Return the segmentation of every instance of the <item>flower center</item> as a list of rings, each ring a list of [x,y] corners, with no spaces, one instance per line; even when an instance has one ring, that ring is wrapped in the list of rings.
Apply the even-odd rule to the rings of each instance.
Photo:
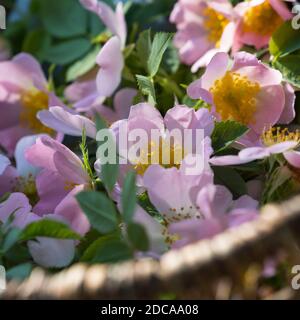
[[[300,131],[296,130],[295,132],[291,132],[286,128],[283,129],[279,127],[271,127],[269,130],[265,130],[262,135],[262,141],[266,147],[271,146],[280,143],[290,141],[294,141],[300,144]]]
[[[155,164],[159,164],[164,167],[167,168],[175,167],[179,168],[181,162],[184,158],[184,151],[181,145],[175,144],[170,142],[165,139],[160,139],[158,143],[151,141],[148,146],[148,147],[141,151],[139,158],[135,162],[135,167],[134,167],[138,175],[143,175],[150,165]]]
[[[223,120],[234,120],[246,125],[254,121],[254,114],[256,111],[257,102],[256,97],[260,90],[260,86],[257,82],[252,82],[245,76],[243,76],[238,73],[227,71],[224,77],[215,81],[214,85],[209,89],[213,96],[213,100],[216,110]]]
[[[214,43],[217,48],[221,47],[220,46],[220,40],[222,36],[223,32],[229,21],[227,18],[220,13],[209,7],[203,10],[205,11],[203,12],[204,18],[204,27],[208,33],[208,37],[207,37],[210,42]]]
[[[36,179],[30,173],[26,178],[21,176],[16,178],[15,185],[13,189],[14,192],[20,192],[26,195],[29,200],[30,204],[33,206],[38,202],[39,198],[37,191],[35,180]]]
[[[35,133],[45,133],[52,134],[53,130],[45,126],[38,120],[36,116],[38,112],[48,108],[48,101],[49,99],[47,94],[38,90],[34,89],[32,90],[26,91],[21,95],[21,99],[22,109],[20,116],[20,121],[23,127],[27,127]]]
[[[257,34],[263,36],[271,36],[273,33],[283,22],[282,18],[280,17],[270,4],[268,0],[266,0],[261,4],[257,6],[252,7],[246,11],[243,20],[243,31]]]

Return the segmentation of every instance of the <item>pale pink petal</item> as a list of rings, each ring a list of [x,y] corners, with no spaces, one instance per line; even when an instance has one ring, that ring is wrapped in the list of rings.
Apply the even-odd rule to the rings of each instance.
[[[127,35],[127,25],[126,23],[124,10],[122,2],[118,2],[116,8],[116,14],[115,12],[116,19],[115,23],[116,31],[116,35],[120,38],[122,45],[123,49],[125,47]]]
[[[224,230],[224,226],[220,222],[218,219],[200,220],[192,219],[184,220],[177,223],[172,223],[169,228],[169,233],[171,234],[178,235],[180,239],[172,244],[172,249],[179,249],[189,244],[194,243],[202,239],[207,239],[211,238],[220,233]]]
[[[15,151],[16,168],[20,176],[27,177],[30,175],[35,176],[38,174],[39,170],[40,169],[36,167],[26,159],[26,151],[31,147],[36,144],[37,139],[41,138],[44,135],[34,135],[32,136],[28,136],[21,138],[17,144]]]
[[[11,163],[9,159],[5,156],[1,154],[0,155],[0,177],[3,174],[6,169],[10,164]]]
[[[62,217],[66,220],[73,230],[77,232],[82,235],[86,234],[90,230],[90,225],[88,220],[86,216],[82,211],[75,197],[78,193],[84,190],[84,186],[83,185],[75,187],[72,191],[71,190],[68,194],[55,209],[55,214]]]
[[[96,60],[100,68],[97,77],[96,81],[99,95],[101,96],[108,97],[112,95],[119,85],[121,81],[122,69],[123,71],[124,63],[123,55],[121,49],[121,43],[118,37],[113,37],[107,42],[101,50]]]
[[[71,102],[73,103],[85,98],[86,97],[97,92],[96,83],[94,79],[93,80],[85,81],[76,81],[67,87],[64,92],[65,97]]]
[[[9,156],[12,156],[15,150],[16,145],[18,141],[19,141],[21,137],[31,134],[30,130],[29,130],[18,125],[5,129],[0,131],[0,145],[5,149]]]
[[[40,138],[38,139],[37,139],[35,144],[26,150],[25,155],[26,160],[36,167],[49,169],[50,170],[55,171],[55,167],[53,159],[54,154],[55,150],[54,150],[45,144],[43,140]]]
[[[277,0],[269,0],[270,3],[274,10],[280,15],[283,20],[289,20],[293,18],[293,15],[286,4],[285,5],[285,1]]]
[[[293,88],[290,84],[286,83],[282,85],[283,86],[285,94],[285,105],[282,113],[281,114],[280,118],[278,121],[278,123],[283,124],[288,124],[293,121],[296,115],[295,108],[295,102],[296,98],[295,93]]]
[[[281,85],[276,85],[272,86],[268,86],[263,88],[257,95],[256,100],[257,98],[257,103],[256,107],[257,109],[254,116],[255,120],[255,123],[251,123],[250,126],[257,134],[261,134],[265,128],[272,126],[277,123],[284,108],[285,102],[285,96],[283,88]]]
[[[199,177],[195,176],[187,176],[175,168],[165,169],[158,165],[151,165],[144,174],[144,185],[148,192],[150,200],[163,216],[171,220],[178,218],[178,215],[184,217],[185,215],[198,216],[199,214],[191,198],[191,192],[193,188],[197,188],[199,181]]]
[[[252,160],[245,159],[243,160],[237,155],[229,155],[227,156],[219,156],[213,157],[209,160],[210,164],[214,165],[215,166],[222,166],[233,165],[237,165],[244,164],[248,162],[251,162]]]
[[[66,182],[64,178],[60,176],[57,172],[55,172],[48,170],[44,170],[36,177],[36,185],[38,193],[39,199],[38,203],[34,206],[33,211],[37,214],[41,216],[54,212],[54,211],[57,206],[66,196],[69,192],[66,187]]]
[[[32,55],[25,53],[20,53],[13,58],[12,61],[20,67],[33,82],[36,87],[45,89],[47,86],[47,82],[40,64]]]
[[[174,44],[179,50],[180,58],[183,63],[190,64],[194,63],[209,50],[213,48],[213,44],[207,40],[207,31],[198,23],[190,22],[182,30],[178,30],[174,38]]]
[[[298,142],[294,141],[285,141],[287,142],[278,143],[274,145],[269,147],[268,150],[271,154],[278,154],[286,152],[295,148],[298,144]]]
[[[248,67],[251,66],[255,67],[256,66],[260,66],[260,63],[256,56],[247,52],[241,51],[234,54],[234,62],[232,67],[232,71],[236,71],[244,67]],[[266,71],[264,68],[263,71]]]
[[[30,212],[26,214],[22,214],[21,212],[17,211],[12,225],[20,229],[24,229],[27,225],[39,220],[40,220],[40,217],[37,215],[31,212]]]
[[[115,35],[119,37],[123,46],[125,45],[127,34],[127,28],[122,3],[119,3],[116,8],[116,12],[113,11],[105,2],[93,0],[80,0],[81,3],[86,9],[96,13],[109,30]]]
[[[204,74],[201,79],[202,80],[201,84],[203,89],[208,90],[212,87],[217,79],[222,78],[228,69],[229,61],[229,57],[227,53],[221,52],[222,53],[217,53],[212,59],[208,65]]]
[[[95,125],[92,121],[85,117],[80,115],[73,114],[67,111],[60,107],[51,107],[48,112],[47,110],[39,112],[37,116],[40,121],[45,125],[59,132],[73,136],[82,136],[83,129],[85,128],[87,137],[95,138],[96,134],[96,130]]]
[[[170,109],[169,109],[164,118],[165,124],[168,130],[179,129],[183,130],[186,129],[194,129],[192,130],[203,129],[204,131],[204,136],[210,136],[213,130],[214,126],[214,119],[212,115],[208,109],[202,108],[197,111],[197,112],[193,109],[182,105],[178,105]]]
[[[94,112],[92,111],[98,110],[99,107],[101,107],[105,100],[105,97],[101,97],[98,92],[95,92],[89,95],[88,95],[74,104],[73,106],[76,110],[78,112],[86,112],[87,115],[90,111]]]
[[[257,64],[259,65],[249,66],[245,66],[235,70],[235,71],[241,75],[246,76],[250,81],[254,82],[258,82],[261,87],[280,85],[281,85],[282,79],[282,74],[277,70],[269,68],[265,66],[261,63]]]
[[[0,84],[13,85],[18,91],[25,90],[33,86],[33,82],[31,78],[30,79],[30,74],[28,74],[26,69],[25,69],[20,65],[11,61],[3,61],[5,62],[0,62]],[[8,78],[7,75],[11,75]]]
[[[133,100],[134,98],[137,94],[137,90],[130,88],[124,88],[119,91],[116,94],[114,98],[114,109],[118,117],[118,120],[125,119],[127,119],[129,115],[131,107],[133,104]]]
[[[89,177],[85,170],[83,169],[83,165],[79,158],[74,154],[70,158],[70,154],[59,152],[55,152],[53,160],[55,165],[56,169],[60,175],[66,179],[66,183],[81,184],[87,183],[89,181]]]
[[[258,201],[254,199],[247,195],[243,195],[245,196],[242,196],[233,202],[232,210],[239,209],[252,209],[256,210],[257,209],[259,205]]]
[[[141,103],[131,107],[129,117],[129,121],[130,121],[135,118],[143,118],[154,123],[157,127],[163,130],[164,128],[164,122],[162,117],[160,113],[155,107],[150,104],[146,103]],[[144,126],[140,126],[141,129]]]
[[[60,173],[63,178],[64,176],[67,182],[72,182],[76,184],[81,184],[89,181],[89,178],[83,167],[81,159],[74,153],[64,145],[49,137],[43,137],[39,140],[45,145],[55,151],[53,155],[53,160],[54,166],[56,171]]]
[[[233,199],[231,194],[229,190],[223,186],[217,186],[210,184],[212,185],[208,185],[201,189],[197,196],[196,203],[200,211],[203,215],[205,219],[217,218],[222,220],[224,217],[224,215],[232,203]]]
[[[195,110],[191,108],[182,105],[178,105],[168,110],[165,116],[164,121],[167,129],[171,131],[171,130],[179,128],[182,130],[187,129],[196,129],[197,127],[198,121]]]
[[[205,52],[193,65],[192,64],[191,71],[192,73],[196,73],[200,68],[205,67],[209,64],[211,60],[215,55],[216,54],[220,52],[222,52],[225,50],[215,49],[217,48],[213,48]]]
[[[235,22],[231,22],[227,24],[227,25],[224,29],[222,36],[220,40],[220,50],[224,52],[228,52],[231,48],[233,44],[235,32],[236,30],[236,24]]]
[[[8,95],[4,97],[0,101],[0,110],[2,117],[1,115],[0,124],[0,130],[3,130],[8,129],[14,126],[20,125],[20,119],[22,107],[19,100],[20,96],[16,93],[14,92],[15,88],[8,88],[7,85],[5,90],[9,90]],[[1,71],[1,65],[0,67],[0,73]],[[1,89],[1,85],[0,83],[0,87]]]
[[[285,159],[289,162],[288,163],[296,168],[300,168],[300,152],[298,151],[288,151],[290,152],[285,152],[284,155]]]
[[[259,213],[258,210],[250,209],[236,209],[229,213],[228,218],[228,224],[230,228],[234,228],[242,224],[255,220],[259,217]]]
[[[9,197],[8,199],[3,202],[0,203],[0,221],[4,223],[6,222],[9,217],[13,214],[25,215],[31,212],[31,206],[28,199],[24,194],[20,193],[12,193]]]
[[[202,99],[206,102],[210,104],[213,104],[213,97],[211,93],[207,90],[203,89],[202,84],[202,79],[198,79],[200,80],[195,80],[193,83],[188,86],[187,90],[188,96],[192,98],[193,99]]]
[[[247,148],[241,151],[240,150],[239,156],[241,160],[244,160],[250,162],[256,160],[262,159],[267,157],[270,156],[270,152],[269,152],[268,148],[260,147],[253,147],[251,148]]]
[[[0,177],[0,197],[4,195],[6,193],[11,192],[13,191],[15,187],[17,182],[18,174],[17,170],[13,167],[12,166],[8,166],[5,170]]]

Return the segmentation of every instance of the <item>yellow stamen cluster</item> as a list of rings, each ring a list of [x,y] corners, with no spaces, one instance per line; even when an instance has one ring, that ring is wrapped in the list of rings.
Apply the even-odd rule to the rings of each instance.
[[[214,43],[217,48],[221,47],[220,46],[220,40],[222,36],[223,32],[229,21],[227,18],[220,13],[213,9],[209,7],[208,7],[203,11],[204,19],[204,28],[207,30],[208,34],[208,40],[213,43]]]
[[[295,132],[291,132],[286,128],[283,129],[279,127],[272,127],[268,130],[265,130],[262,135],[262,140],[265,146],[270,146],[274,145],[278,143],[289,141],[294,141],[300,144],[300,131],[296,130]]]
[[[165,229],[164,227],[163,234],[164,239],[165,243],[169,246],[173,246],[172,245],[179,240],[181,240],[181,239],[180,235],[176,234],[171,234],[166,227]]]
[[[160,139],[159,144],[158,144],[153,141],[151,141],[146,149],[141,151],[140,157],[137,160],[134,168],[139,175],[144,175],[145,172],[151,164],[159,164],[164,167],[167,168],[175,167],[179,168],[180,165],[185,155],[182,146],[168,142],[164,139]]]
[[[35,179],[32,175],[33,174],[29,174],[28,177],[23,177],[21,176],[16,178],[14,182],[14,186],[13,191],[16,192],[20,192],[25,194],[29,200],[29,201],[31,205],[35,205],[38,201],[39,199],[36,186]]]
[[[48,95],[41,91],[34,89],[32,90],[24,91],[21,96],[21,100],[22,110],[20,116],[20,121],[22,126],[27,128],[36,133],[45,133],[52,134],[53,130],[43,125],[36,117],[38,112],[48,108]]]
[[[246,11],[243,20],[243,32],[249,32],[254,33],[263,36],[271,36],[276,29],[283,23],[283,20],[271,6],[268,0],[265,0],[262,4],[252,7]]]
[[[76,183],[68,181],[65,181],[65,185],[64,188],[66,191],[70,191],[72,190],[77,186],[78,186]]]
[[[176,234],[171,234],[168,229],[169,225],[172,223],[180,222],[181,221],[195,218],[199,220],[202,219],[204,220],[205,218],[201,212],[199,206],[190,206],[185,208],[183,207],[178,210],[175,208],[170,208],[168,213],[166,214],[162,213],[163,219],[164,219],[162,225],[163,223],[164,228],[163,235],[165,239],[166,244],[171,246],[172,244],[181,239],[180,235]]]
[[[252,82],[245,76],[240,75],[239,73],[227,71],[223,78],[216,80],[213,86],[209,89],[213,96],[213,100],[217,111],[223,120],[234,120],[247,125],[254,122],[254,115],[256,111],[257,105],[256,97],[260,90],[260,85],[256,82]]]

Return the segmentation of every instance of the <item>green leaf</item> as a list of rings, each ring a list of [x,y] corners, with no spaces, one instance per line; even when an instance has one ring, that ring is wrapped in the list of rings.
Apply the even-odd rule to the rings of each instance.
[[[81,236],[76,233],[65,224],[61,222],[53,220],[47,219],[42,220],[33,222],[25,227],[20,237],[20,241],[27,241],[33,239],[37,237],[46,237],[58,239],[69,239],[80,240]]]
[[[91,47],[91,42],[84,38],[76,38],[78,39],[67,40],[63,42],[58,44],[52,45],[46,50],[44,50],[42,54],[42,58],[52,63],[60,65],[65,65],[70,63],[80,58],[89,51]]]
[[[87,29],[87,17],[88,13],[80,4],[78,0],[49,1],[40,0],[41,10],[41,19],[43,23],[46,30],[52,35],[59,38],[66,38],[73,37],[85,34]]]
[[[300,41],[299,30],[297,30],[293,29],[291,21],[286,21],[280,28],[276,30],[274,34],[273,34],[269,44],[269,49],[271,54],[275,57],[281,56],[295,51],[299,49],[300,49]]]
[[[30,274],[33,268],[32,264],[30,263],[24,263],[19,265],[18,265],[8,270],[7,269],[6,275],[8,279],[12,279],[21,281],[27,278]]]
[[[119,173],[119,164],[117,163],[113,164],[114,163],[108,163],[101,165],[101,172],[100,177],[108,191],[112,191],[117,181]],[[98,115],[96,115],[96,125],[97,131],[103,130],[108,128],[107,127],[105,121]],[[111,149],[112,147],[115,151],[116,150],[116,146],[113,138],[109,140],[112,142]],[[98,146],[99,146],[103,143],[99,141],[98,141]],[[118,157],[116,154],[116,159],[118,163],[118,158]]]
[[[266,203],[278,201],[282,201],[287,198],[296,193],[298,193],[299,188],[299,184],[293,179],[293,174],[291,170],[286,166],[278,166],[268,175],[267,175],[261,200],[262,204],[266,204]],[[276,159],[269,158],[269,161],[275,160]]]
[[[96,231],[98,235],[97,238],[92,241],[91,241],[89,245],[85,247],[85,249],[82,255],[80,260],[83,262],[87,262],[91,261],[94,257],[99,247],[101,249],[102,246],[105,246],[105,243],[114,240],[120,240],[120,233],[118,232],[111,233],[103,236],[99,236],[99,233]]]
[[[95,48],[91,51],[84,57],[69,67],[66,74],[66,78],[67,82],[75,81],[78,77],[82,76],[91,70],[96,64],[96,58],[99,52],[100,48],[100,46],[95,46]]]
[[[285,80],[295,86],[300,88],[300,62],[299,64],[300,58],[300,52],[297,54],[292,54],[282,57],[278,58],[277,60],[273,62],[273,66],[277,69],[282,73]]]
[[[135,212],[137,200],[136,193],[136,176],[134,171],[130,171],[127,175],[125,179],[121,197],[122,199],[122,210],[124,221],[128,223],[131,222]]]
[[[145,229],[142,225],[134,223],[130,223],[127,228],[127,231],[128,237],[130,241],[137,250],[142,251],[148,251],[150,246],[149,239],[147,235],[147,233]]]
[[[101,166],[101,178],[108,191],[112,191],[117,181],[119,174],[119,165],[117,164],[109,164],[109,163]]]
[[[114,231],[117,227],[118,220],[117,217],[117,212],[114,203],[106,196],[102,193],[94,191],[84,191],[76,196],[81,208],[86,215],[91,225],[102,234],[106,234]]]
[[[48,50],[49,47],[51,43],[51,39],[49,35],[44,30],[38,29],[39,30],[34,30],[28,33],[25,38],[22,47],[22,51],[25,52],[32,54],[38,57],[38,58],[42,57],[42,53]]]
[[[167,49],[163,59],[162,66],[168,73],[174,74],[178,71],[180,64],[180,60],[178,51],[172,42]]]
[[[229,147],[232,143],[245,134],[248,130],[248,128],[244,125],[234,121],[228,120],[229,121],[221,122],[217,122],[215,123],[215,127],[211,137],[212,141],[212,145],[215,152],[216,153],[224,150]]]
[[[235,197],[239,197],[243,195],[247,194],[247,187],[245,182],[239,173],[235,170],[229,167],[213,167],[213,169],[215,177],[215,184],[223,185],[227,187],[233,194]]]
[[[132,250],[128,246],[121,238],[119,234],[111,234],[102,237],[93,242],[86,250],[82,256],[81,261],[85,262],[98,263],[113,263],[125,260],[132,258],[133,254]]]
[[[82,140],[79,146],[82,154],[82,159],[84,171],[85,170],[89,176],[92,181],[93,179],[93,173],[90,165],[89,158],[89,152],[87,147],[86,138],[86,132],[85,128],[83,128],[82,133]]]
[[[5,237],[3,244],[2,249],[4,253],[8,251],[19,241],[22,231],[22,230],[15,228],[11,228]]]
[[[154,84],[151,79],[145,76],[140,75],[136,75],[138,86],[143,95],[144,95],[148,96],[148,102],[154,105],[156,104],[156,96],[155,91]]]
[[[151,50],[151,30],[149,29],[141,32],[137,41],[136,48],[137,54],[140,60],[146,71],[148,70],[148,67],[147,62],[149,58]]]
[[[138,204],[148,213],[152,216],[157,218],[157,220],[159,220],[163,221],[162,216],[151,202],[147,193],[148,192],[144,192],[144,193],[138,195]]]
[[[172,36],[172,34],[168,33],[157,33],[154,38],[151,49],[151,52],[148,61],[148,71],[151,78],[155,76],[157,73],[159,69],[164,54],[168,47],[171,42]]]
[[[95,122],[97,131],[104,130],[102,129],[107,129],[107,125],[105,121],[98,115],[100,114],[96,114],[95,117]]]

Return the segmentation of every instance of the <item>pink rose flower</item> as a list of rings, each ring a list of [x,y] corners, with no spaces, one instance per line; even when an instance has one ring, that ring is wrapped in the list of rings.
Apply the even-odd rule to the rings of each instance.
[[[292,121],[295,114],[294,107],[294,95],[293,90],[289,87],[289,93],[286,88],[282,83],[282,76],[280,72],[265,65],[261,62],[253,55],[244,52],[240,52],[234,55],[233,64],[230,64],[229,56],[225,53],[217,53],[213,58],[207,67],[206,71],[202,77],[191,84],[188,88],[188,93],[191,98],[196,99],[202,99],[212,106],[211,110],[215,115],[218,120],[235,120],[249,127],[251,137],[261,135],[265,128],[272,126],[277,123],[288,123]]]
[[[245,1],[238,4],[234,9],[239,17],[238,19],[236,33],[234,41],[233,50],[235,52],[239,50],[244,45],[250,45],[255,46],[256,49],[260,49],[267,46],[272,35],[284,22],[284,21],[292,19],[293,15],[285,3],[285,1],[279,0],[252,0],[250,1]]]
[[[207,64],[215,53],[221,51],[228,52],[233,44],[235,29],[234,12],[230,1],[224,0],[215,0],[211,1],[205,0],[179,0],[176,4],[170,16],[170,21],[176,24],[177,30],[174,41],[175,46],[179,49],[179,52],[182,62],[193,66],[191,71],[196,72],[201,67]]]
[[[234,227],[248,221],[255,219],[257,215],[258,202],[247,196],[243,196],[237,200],[233,201],[232,195],[225,187],[213,185],[213,173],[208,171],[198,175],[187,176],[184,172],[183,167],[179,169],[175,168],[166,169],[156,165],[152,165],[146,172],[144,178],[144,185],[148,193],[151,202],[162,215],[166,226],[166,242],[174,248],[178,248],[201,239],[211,237],[217,234],[228,228]]]
[[[27,245],[30,253],[35,262],[43,267],[50,268],[50,267],[59,268],[68,266],[73,260],[75,253],[75,240],[63,240],[43,237],[39,237],[32,241],[28,241]],[[22,193],[12,193],[6,201],[0,203],[0,221],[5,224],[13,212],[14,214],[14,218],[12,226],[22,229],[31,223],[37,221],[47,218],[62,222],[66,222],[61,216],[52,214],[46,215],[42,218],[38,215],[32,212],[32,207],[29,202],[29,199]]]
[[[20,53],[11,60],[0,62],[0,106],[1,110],[0,129],[0,143],[7,151],[11,155],[14,151],[16,144],[21,137],[32,134],[46,133],[54,136],[55,132],[46,127],[38,120],[36,116],[39,111],[48,109],[52,105],[58,105],[63,106],[62,102],[56,97],[54,93],[49,90],[48,83],[38,62],[30,54]]]

